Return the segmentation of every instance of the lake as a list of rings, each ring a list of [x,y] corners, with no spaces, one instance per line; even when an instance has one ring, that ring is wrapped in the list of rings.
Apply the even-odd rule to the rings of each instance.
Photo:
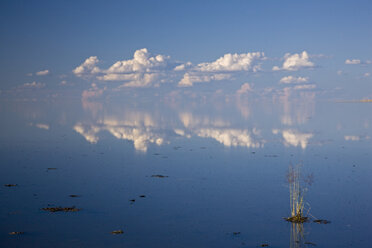
[[[371,247],[372,171],[372,103],[332,101],[317,98],[312,92],[299,98],[280,97],[276,98],[212,95],[202,98],[190,95],[186,97],[164,96],[143,97],[136,96],[89,99],[83,97],[4,100],[0,102],[1,123],[0,140],[1,168],[0,247],[266,247]],[[293,224],[282,219],[291,215],[289,183],[287,177],[291,165],[299,169],[304,209],[309,221],[302,224]],[[46,211],[58,207],[75,207],[74,211]],[[315,223],[314,220],[325,220],[330,223]]]

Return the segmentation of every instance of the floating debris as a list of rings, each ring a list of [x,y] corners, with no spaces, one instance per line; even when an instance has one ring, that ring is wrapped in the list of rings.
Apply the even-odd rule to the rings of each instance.
[[[80,197],[80,195],[71,194],[71,195],[68,196],[72,198]]]
[[[51,167],[46,169],[48,170],[46,171],[53,170],[57,170],[57,168]]]
[[[18,184],[4,184],[5,187],[13,187],[18,186]]]
[[[135,199],[128,200],[131,202],[134,203],[135,201]]]
[[[236,236],[241,234],[241,232],[233,232],[233,235]]]
[[[120,234],[123,234],[125,232],[123,230],[119,229],[120,230],[115,230],[110,233],[114,235]]]
[[[10,232],[9,235],[20,235],[24,234],[24,232],[20,232],[12,231],[14,232]]]
[[[169,176],[166,176],[158,174],[159,175],[153,175],[150,177],[162,178],[166,178]]]
[[[296,223],[303,223],[308,222],[308,217],[303,216],[300,214],[296,214],[298,215],[293,216],[286,218],[288,217],[284,217],[285,220],[289,222]]]
[[[261,247],[269,247],[269,244],[268,243],[264,243],[259,246]]]
[[[321,219],[317,219],[312,222],[314,222],[320,224],[328,224],[332,222],[330,221]]]
[[[42,208],[42,210],[52,212],[76,212],[82,210],[80,209],[79,209],[74,206],[70,207],[52,207]]]
[[[147,196],[143,195],[138,196],[141,198],[145,198]]]
[[[311,242],[306,242],[303,244],[314,246],[316,246],[316,244]]]

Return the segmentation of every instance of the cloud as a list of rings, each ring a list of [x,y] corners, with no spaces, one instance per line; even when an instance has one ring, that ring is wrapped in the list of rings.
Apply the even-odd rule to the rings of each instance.
[[[254,53],[232,54],[228,53],[213,62],[207,62],[198,64],[195,69],[196,70],[204,72],[218,72],[225,71],[223,72],[229,71],[227,72],[236,71],[257,71],[260,69],[259,65],[254,65],[255,62],[264,59],[264,53],[256,52],[252,52]]]
[[[26,83],[18,87],[19,88],[26,88],[30,89],[35,88],[33,89],[41,88],[45,87],[45,84],[43,83],[38,82],[34,81],[31,83]]]
[[[283,84],[298,83],[303,83],[308,82],[309,78],[307,77],[297,77],[291,76],[288,76],[281,78],[279,82],[279,83]]]
[[[253,91],[251,85],[249,83],[245,83],[241,85],[240,89],[236,91],[236,94],[240,95],[243,94],[250,92],[252,92]]]
[[[133,59],[117,61],[107,69],[100,69],[97,65],[99,61],[96,56],[92,56],[85,60],[85,62],[73,70],[74,74],[80,77],[83,76],[96,76],[97,79],[103,81],[121,81],[125,83],[120,87],[145,87],[152,86],[152,84],[162,76],[162,72],[168,70],[170,57],[165,55],[151,55],[146,48],[145,48],[134,51]],[[163,82],[163,80],[159,80],[159,82]]]
[[[98,76],[97,79],[105,81],[127,81],[127,82],[120,86],[123,87],[146,87],[151,86],[151,84],[161,75],[158,73],[133,73],[131,74],[107,74],[103,76]]]
[[[182,71],[187,69],[191,69],[193,65],[192,64],[191,62],[187,62],[187,63],[182,64],[175,67],[174,70],[175,71]]]
[[[35,126],[41,129],[48,130],[50,129],[48,128],[50,128],[48,124],[38,123],[36,124],[35,125]]]
[[[361,60],[357,59],[353,59],[349,60],[351,59],[346,59],[345,64],[360,64],[361,62]]]
[[[108,74],[113,73],[123,73],[144,72],[148,72],[152,70],[166,67],[168,63],[167,63],[170,58],[169,56],[161,55],[151,56],[151,55],[146,48],[137,50],[134,54],[133,59],[127,60],[119,61],[115,63],[106,71]]]
[[[227,74],[218,74],[206,75],[202,75],[194,73],[185,73],[182,79],[179,81],[178,86],[182,87],[186,87],[193,86],[193,83],[200,83],[205,82],[216,81],[225,80],[231,78],[231,75]]]
[[[43,76],[49,74],[49,70],[44,70],[34,73],[39,76]]]
[[[297,53],[292,55],[289,53],[285,54],[283,64],[281,68],[275,65],[272,69],[274,71],[285,70],[292,71],[296,71],[303,68],[311,68],[315,67],[315,64],[309,60],[309,56],[307,52],[303,51],[301,54],[297,54]]]
[[[175,67],[174,71],[187,71],[177,85],[182,87],[193,86],[193,83],[199,83],[204,82],[217,81],[229,79],[232,77],[230,73],[234,72],[243,71],[249,71],[256,72],[261,69],[260,64],[256,62],[266,59],[265,58],[264,53],[258,52],[249,53],[235,54],[228,53],[223,56],[212,62],[206,62],[200,63],[195,66],[193,66],[191,62],[188,62]]]
[[[88,58],[84,61],[84,62],[73,70],[73,72],[76,76],[80,77],[89,74],[95,74],[100,72],[100,69],[95,65],[97,65],[99,61],[97,57],[98,56],[92,56]]]
[[[37,124],[33,123],[29,123],[30,126],[34,126],[41,129],[48,130],[49,130],[50,126],[48,124],[42,123],[35,123]]]
[[[346,59],[345,62],[345,64],[351,65],[364,64],[371,64],[372,62],[372,61],[368,60],[364,61],[362,61],[359,59]]]

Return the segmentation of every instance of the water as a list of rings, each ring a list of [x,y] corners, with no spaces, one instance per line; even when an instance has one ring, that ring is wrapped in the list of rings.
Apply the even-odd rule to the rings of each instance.
[[[370,233],[372,201],[371,162],[372,112],[370,103],[321,101],[310,94],[302,98],[263,99],[238,97],[179,98],[141,98],[136,96],[125,98],[99,99],[62,98],[27,101],[5,100],[1,102],[0,144],[1,168],[0,247],[253,247],[268,244],[272,247],[309,247],[313,243],[320,247],[369,247],[372,240]],[[330,224],[305,223],[296,227],[282,219],[290,215],[289,192],[286,176],[290,165],[302,164],[301,171],[304,176],[313,174],[314,182],[306,188],[305,200],[312,216],[331,221]],[[49,206],[76,207],[81,211],[49,213],[41,209]],[[302,228],[301,232],[294,233],[302,242],[296,243],[291,235],[293,228]],[[123,230],[124,234],[112,235],[113,230]],[[25,232],[20,235],[8,235],[12,231]],[[4,184],[18,184],[13,187],[5,187]],[[162,175],[167,177],[161,178],[152,175]],[[80,197],[70,197],[71,193]]]

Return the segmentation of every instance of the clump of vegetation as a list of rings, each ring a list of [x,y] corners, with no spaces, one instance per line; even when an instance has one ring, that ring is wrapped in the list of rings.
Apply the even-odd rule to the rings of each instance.
[[[153,175],[150,177],[161,178],[167,178],[168,176],[157,174],[159,175]]]
[[[14,231],[12,232],[10,232],[9,235],[20,235],[24,234],[24,232]]]
[[[81,210],[79,209],[74,206],[70,207],[52,207],[42,208],[42,210],[52,212],[76,212]]]
[[[115,235],[119,234],[123,234],[124,232],[124,231],[120,229],[121,230],[115,230],[110,233]]]
[[[19,185],[16,184],[4,184],[5,187],[15,187]]]
[[[293,223],[302,223],[307,222],[309,218],[307,216],[309,212],[305,213],[305,208],[304,195],[307,190],[308,189],[300,184],[301,175],[300,170],[301,164],[294,166],[290,165],[289,170],[287,175],[287,179],[289,184],[290,198],[291,216],[284,219]],[[312,182],[312,175],[310,175],[304,181],[310,185]]]

